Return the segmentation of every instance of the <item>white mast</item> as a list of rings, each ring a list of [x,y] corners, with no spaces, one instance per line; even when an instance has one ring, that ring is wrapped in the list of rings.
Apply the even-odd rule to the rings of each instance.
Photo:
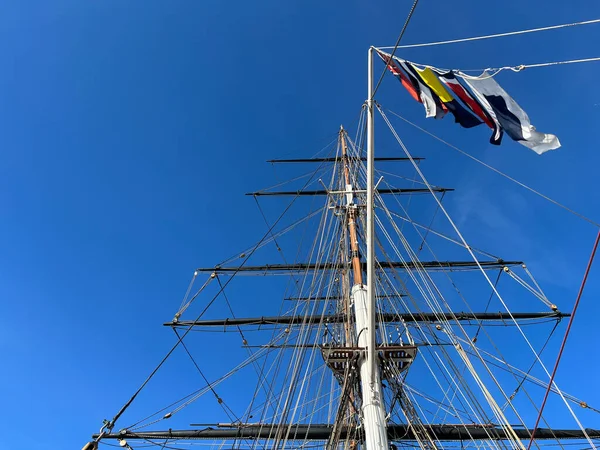
[[[374,110],[373,91],[373,47],[368,51],[368,87],[367,110],[367,228],[366,237],[367,259],[367,285],[357,284],[352,288],[352,295],[356,320],[356,331],[358,338],[358,347],[367,348],[366,355],[360,360],[360,375],[362,395],[362,410],[365,433],[365,445],[367,450],[388,450],[387,427],[383,402],[382,390],[376,347],[375,311],[374,230]]]

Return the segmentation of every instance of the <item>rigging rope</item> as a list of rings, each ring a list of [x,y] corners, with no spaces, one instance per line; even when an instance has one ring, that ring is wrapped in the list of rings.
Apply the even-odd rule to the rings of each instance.
[[[528,378],[531,372],[535,366],[538,360],[534,360],[511,395],[510,396],[510,401],[512,401],[523,385]],[[547,346],[551,339],[559,324],[560,324],[560,320],[557,320],[555,324],[545,342],[538,353],[541,357],[541,355]],[[508,403],[503,406],[504,410],[508,405]]]
[[[158,371],[193,328],[192,323],[178,339],[172,347],[142,384],[135,392],[129,400],[124,404],[111,421],[105,421],[95,442],[99,442],[106,433],[111,431],[117,421],[128,408],[135,399],[150,381]],[[238,273],[254,253],[271,234],[273,230],[278,224],[298,198],[298,196],[295,196],[273,224],[262,237],[247,255],[240,265],[226,282],[200,313],[195,321],[199,320]],[[313,180],[311,177],[302,189]],[[322,164],[315,171],[316,174],[322,165]]]
[[[420,0],[414,0],[414,1],[406,19],[392,52],[391,57],[393,58],[394,55],[405,32],[415,10],[419,1]],[[374,89],[370,101],[374,98],[377,91],[381,83],[387,72],[387,67],[385,67],[382,72],[380,77]]]
[[[382,199],[379,199],[379,201],[382,205],[383,208],[388,212],[389,212],[383,203]],[[393,242],[389,241],[390,245],[392,245],[392,247],[395,247]],[[425,293],[423,291],[423,295],[426,300],[427,300],[427,297]],[[456,367],[452,367],[453,370],[456,374]],[[383,227],[383,225],[382,224],[378,222],[378,223],[382,229]],[[399,236],[402,241],[402,236],[400,232],[399,235]],[[384,253],[383,248],[381,248],[382,251],[385,255],[385,251]],[[417,287],[421,290],[420,286],[417,285]],[[444,392],[444,396],[446,397],[446,392]],[[462,392],[459,391],[459,392],[462,396]],[[469,345],[473,345],[470,343],[469,341]],[[410,249],[406,248],[408,252],[408,250]],[[501,422],[504,422],[502,419]],[[442,295],[440,294],[438,293],[438,295]],[[507,399],[509,398],[505,396]],[[399,257],[401,258],[400,254]],[[430,290],[428,289],[427,289],[428,291]],[[430,299],[433,300],[433,298]],[[407,244],[402,244],[405,245]],[[397,229],[396,231],[398,231]],[[392,224],[393,226],[393,223]],[[389,240],[389,237],[388,238]],[[416,281],[415,282],[416,284]],[[410,298],[410,295],[409,296]],[[435,376],[434,377],[435,379]],[[458,386],[457,387],[458,389]],[[453,396],[454,398],[454,395]]]
[[[511,318],[529,348],[533,353],[540,364],[546,375],[551,376],[547,369],[537,354],[530,341],[526,336],[519,325],[514,318],[506,303],[493,284],[475,257],[475,256],[462,235],[446,210],[440,205],[440,207],[446,217],[459,238],[465,245],[465,247],[477,264],[487,282],[492,288],[498,299]],[[380,106],[381,105],[377,105],[378,110],[398,143],[402,148],[406,155],[410,158],[413,165],[422,179],[429,185],[423,174],[417,167],[408,150],[398,135]],[[566,406],[589,442],[593,445],[583,426],[566,400],[563,394],[554,382],[554,385]],[[431,188],[429,188],[433,198],[439,203],[439,200]],[[478,351],[477,347],[473,347],[473,350]],[[600,231],[597,238],[600,240]]]
[[[443,296],[433,281],[434,280],[429,280],[423,279],[423,284],[419,285],[418,283],[411,273],[408,274],[413,280],[418,289],[420,290],[423,297],[434,311],[438,311],[441,310],[441,306],[436,299],[438,296],[440,300],[443,300]],[[405,240],[401,233],[398,233],[399,236],[406,250],[410,252],[413,252],[405,241]],[[377,217],[376,218],[379,225],[385,235],[387,236],[385,230]],[[448,326],[448,321],[440,317],[440,322],[446,323]],[[457,369],[455,365],[451,365],[453,370],[458,374]],[[424,272],[419,275],[423,278],[423,276],[427,276],[425,271],[421,271]],[[465,330],[459,325],[459,327],[467,337]],[[497,416],[500,422],[506,422],[503,419]],[[416,258],[416,254],[412,254],[411,259]],[[392,240],[388,242],[394,247]],[[508,396],[501,390],[506,398],[508,399]],[[493,381],[496,381],[492,374],[491,373]],[[401,255],[397,252],[398,255],[401,259]],[[435,294],[432,289],[433,289],[437,292]],[[447,362],[451,363],[450,358]],[[477,348],[473,347],[474,351]],[[482,362],[484,361],[480,358]],[[431,303],[435,303],[435,305]],[[426,294],[425,289],[427,292]]]
[[[591,20],[545,27],[509,32],[487,35],[458,39],[425,43],[413,44],[409,44],[400,46],[396,45],[394,49],[398,48],[402,49],[432,46],[451,44],[465,42],[489,39],[523,34],[544,31],[591,24],[600,23],[600,18]],[[393,47],[377,47],[381,49],[389,49]]]
[[[524,64],[516,66],[505,66],[498,68],[475,69],[463,70],[459,70],[454,72],[465,78],[475,78],[482,79],[482,77],[473,77],[465,74],[464,72],[478,72],[493,71],[495,72],[487,77],[483,77],[483,79],[493,77],[504,70],[510,70],[514,72],[519,72],[525,69],[532,68],[546,67],[550,66],[570,64],[589,62],[600,61],[600,57],[594,57],[590,58],[560,61],[531,64]]]
[[[428,68],[438,73],[442,74],[447,72],[451,72],[463,78],[483,80],[495,77],[497,75],[502,71],[506,70],[510,70],[514,72],[520,72],[526,69],[571,64],[600,61],[600,57],[592,57],[587,58],[540,63],[515,65],[511,66],[505,66],[498,68],[489,67],[484,69],[455,69],[441,68],[426,64],[412,62],[412,64],[418,67]],[[475,76],[469,75],[464,72],[476,72],[481,74]],[[405,60],[396,56],[395,55],[394,59],[401,62]]]
[[[546,200],[593,225],[598,228],[600,228],[600,223],[597,222],[575,211],[553,199],[530,187],[477,158],[430,132],[412,122],[398,114],[386,108],[389,113],[399,118],[419,130],[427,134],[437,140],[467,157],[502,176]]]
[[[433,252],[430,248],[430,251],[432,251],[433,257],[437,259],[433,253]],[[492,293],[492,297],[491,295],[489,300],[491,300],[493,296],[493,291]],[[389,214],[389,210],[387,210],[384,206],[384,210],[385,208],[387,213],[388,212]],[[530,397],[527,393],[528,399],[529,397],[531,401],[531,398]],[[475,339],[473,339],[472,341],[474,344],[475,340]],[[491,339],[488,334],[488,338],[490,338],[490,341],[491,343]],[[457,290],[458,293],[458,289],[455,285],[455,287]],[[532,400],[532,403],[535,407],[535,405]],[[516,378],[516,374],[515,377],[517,380],[518,382],[518,378]],[[503,271],[498,272],[501,274],[502,272]],[[496,279],[496,285],[497,283],[498,279],[497,281]],[[472,345],[470,342],[469,345]],[[489,307],[489,303],[488,301],[488,305]],[[487,308],[486,306],[486,310],[487,312]],[[506,408],[502,408],[503,410]],[[464,341],[467,342],[469,341]],[[462,298],[462,295],[461,296]]]
[[[225,403],[221,396],[219,396],[213,386],[202,371],[196,361],[187,347],[182,340],[181,344],[183,348],[189,357],[191,361],[199,373],[209,389],[215,397],[218,403],[223,409],[225,413],[232,422],[240,422],[239,418],[235,415],[234,411],[228,406]],[[174,332],[179,338],[180,336],[176,328],[172,328]]]
[[[472,339],[472,343],[476,343],[479,335],[482,329],[483,324],[480,322],[476,331]],[[487,312],[494,296],[494,291],[492,290],[484,311],[485,312]],[[494,288],[498,289],[497,288],[501,275],[503,272],[503,270],[499,270],[498,275],[494,283]]]
[[[600,239],[600,230],[598,232],[582,281],[573,309],[557,358],[542,404],[534,427],[532,431],[530,440],[526,450],[529,450],[533,441],[545,406],[562,356],[570,330],[574,320],[586,282],[593,262]],[[587,433],[586,436],[590,445],[595,448]]]

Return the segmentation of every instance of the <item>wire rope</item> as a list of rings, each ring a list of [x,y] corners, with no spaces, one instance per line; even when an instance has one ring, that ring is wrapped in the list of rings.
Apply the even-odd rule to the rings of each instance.
[[[397,40],[395,45],[391,54],[392,58],[398,47],[411,19],[418,4],[419,0],[414,0]],[[381,83],[387,72],[387,66],[382,72],[376,85],[371,96],[371,100],[373,100],[378,89]]]
[[[581,214],[538,191],[504,173],[490,165],[471,155],[465,151],[459,148],[430,132],[417,125],[398,114],[386,108],[388,112],[414,127],[467,157],[520,186],[540,197],[550,202],[572,214],[593,225],[598,228],[600,228],[600,223],[597,222]]]
[[[600,19],[590,20],[564,24],[517,31],[485,35],[467,38],[463,38],[451,40],[413,44],[409,44],[400,46],[396,45],[395,47],[377,47],[382,49],[397,48],[401,49],[422,47],[443,45],[466,42],[497,38],[524,34],[545,31],[578,26],[600,23]]]

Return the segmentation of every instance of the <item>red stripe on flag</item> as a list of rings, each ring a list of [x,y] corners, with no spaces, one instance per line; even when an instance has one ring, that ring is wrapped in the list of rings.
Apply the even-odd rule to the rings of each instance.
[[[391,73],[396,77],[400,79],[401,83],[404,87],[414,99],[420,103],[422,103],[418,92],[415,88],[411,82],[401,70],[390,57],[378,51],[378,53],[382,59],[383,59]]]
[[[494,129],[494,125],[479,105],[461,85],[457,82],[453,80],[448,80],[443,77],[440,77],[443,82],[466,104],[470,107],[472,111],[486,123],[490,128]]]

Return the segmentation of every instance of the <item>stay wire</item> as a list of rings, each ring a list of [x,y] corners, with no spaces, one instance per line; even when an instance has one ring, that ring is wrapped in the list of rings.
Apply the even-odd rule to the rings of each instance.
[[[235,315],[233,309],[225,292],[224,286],[221,282],[219,275],[217,274],[216,278],[218,283],[220,287],[227,306],[231,314],[233,319],[235,319]],[[238,324],[236,327],[242,339],[243,344],[246,345],[247,340],[246,339],[242,329]]]
[[[584,274],[581,284],[565,334],[549,381],[548,386],[543,399],[535,425],[532,431],[530,440],[527,447],[527,450],[531,448],[541,417],[554,381],[555,376],[572,326],[586,283],[596,252],[600,239],[600,231],[598,231],[594,245]],[[584,429],[585,436],[593,447],[593,444]]]
[[[285,264],[289,264],[288,263],[283,253],[282,249],[273,233],[271,233],[271,236],[277,250],[281,256]],[[254,200],[266,226],[269,227],[269,223],[263,210],[258,200],[257,196],[254,196]]]
[[[481,271],[487,282],[492,288],[498,298],[525,340],[529,348],[535,353],[532,345],[523,332],[514,318],[506,303],[497,291],[489,277],[483,269],[458,228],[445,209],[441,208],[444,214],[452,226],[457,235],[465,245],[465,247]],[[490,407],[492,407],[495,414],[504,426],[506,426],[506,431],[511,433],[514,439],[518,440],[513,428],[507,421],[504,413],[499,409],[499,405],[494,401],[493,403],[489,402]],[[402,148],[413,164],[416,169],[417,167],[408,150],[397,134],[387,117],[379,105],[377,105],[378,110],[399,144]],[[470,363],[464,352],[461,348],[457,347],[457,350],[461,350],[461,356],[466,364],[469,364],[469,370],[474,377],[478,376]],[[489,393],[479,379],[477,382],[484,391],[486,398],[493,400]],[[429,189],[432,194],[434,199],[439,202],[439,199],[434,194],[429,184],[428,185]],[[428,182],[418,168],[417,170],[424,182]],[[492,377],[495,383],[499,386],[496,379]],[[513,408],[513,412],[517,413],[516,409]],[[505,396],[505,392],[501,390],[502,394]],[[578,421],[578,423],[583,430],[583,428]],[[545,366],[542,366],[546,372]],[[565,402],[564,396],[561,396]],[[576,422],[578,420],[574,415]],[[574,414],[571,409],[571,413]]]
[[[428,236],[430,230],[440,209],[440,205],[436,205],[436,209],[433,215],[429,225],[426,230],[425,233],[422,238],[422,241],[418,248],[417,253],[418,255],[426,243],[426,240]],[[443,199],[445,195],[445,191],[444,193],[443,191],[440,199],[440,203],[443,202]]]
[[[106,433],[111,431],[117,421],[128,408],[135,399],[175,350],[187,335],[194,327],[193,322],[179,338],[169,351],[129,400],[124,404],[110,422],[105,422],[98,436],[95,441],[99,442]],[[273,224],[267,231],[253,248],[247,255],[243,262],[238,266],[229,279],[225,282],[221,288],[208,303],[195,320],[199,320],[218,297],[224,289],[235,277],[254,252],[271,233],[299,197],[297,194],[290,202]],[[314,171],[316,175],[323,163]],[[305,186],[312,181],[312,177],[306,182]]]
[[[574,215],[580,218],[594,226],[600,229],[600,223],[597,222],[545,195],[497,169],[448,142],[412,122],[391,110],[386,108],[388,112],[414,127],[467,157],[475,161],[498,174],[522,187]]]
[[[482,328],[482,322],[479,322],[479,324],[475,334],[473,338],[473,343],[475,343],[479,335]],[[487,312],[494,296],[494,291],[492,290],[485,309],[484,312]],[[504,270],[500,269],[497,277],[494,283],[494,288],[497,288],[501,275],[503,271]]]
[[[483,79],[495,77],[499,72],[506,70],[510,70],[514,72],[520,72],[523,70],[531,68],[537,68],[561,65],[583,63],[600,61],[600,57],[590,57],[592,58],[587,58],[571,60],[556,61],[552,62],[529,64],[523,64],[515,66],[505,66],[498,68],[475,69],[452,71],[463,78],[472,79]],[[481,75],[475,77],[467,75],[463,72],[482,72]],[[494,73],[487,76],[483,76],[486,71],[494,71]]]
[[[596,62],[600,61],[600,57],[589,57],[591,58],[586,58],[538,63],[528,64],[512,65],[499,67],[490,67],[483,69],[458,69],[442,68],[426,64],[411,62],[412,65],[422,68],[428,68],[439,74],[450,72],[464,79],[483,80],[492,78],[496,76],[501,72],[505,70],[510,70],[517,73],[527,69],[572,64],[592,62]],[[404,59],[394,56],[394,60],[401,62],[405,61]],[[473,76],[466,73],[466,72],[475,72],[480,74]]]
[[[392,52],[391,53],[391,57],[392,59],[397,49],[406,30],[409,23],[418,4],[419,0],[414,0],[414,1],[406,19]],[[373,100],[381,83],[387,72],[387,65],[383,70],[370,99]]]
[[[451,44],[458,43],[481,40],[524,34],[557,29],[591,24],[600,23],[600,19],[594,19],[585,21],[537,28],[517,31],[509,32],[465,38],[443,41],[414,44],[409,44],[400,46],[396,45],[393,49],[399,48],[403,49]],[[382,49],[388,49],[392,47],[378,47]]]
[[[126,429],[131,430],[136,428],[140,424],[146,421],[156,415],[161,413],[182,402],[200,393],[204,388],[200,388],[174,402],[159,410],[151,414],[129,426],[126,427]]]
[[[221,406],[228,417],[232,422],[236,422],[240,420],[231,409],[224,402],[224,401],[218,394],[202,371],[194,358],[184,342],[182,340],[181,344],[183,348],[187,354],[197,370],[206,384],[217,400],[217,401]],[[176,328],[172,328],[174,332],[179,339],[180,336]],[[230,412],[233,416],[233,419],[230,414]]]
[[[537,360],[534,360],[529,368],[523,376],[521,380],[513,392],[510,396],[511,401],[521,388],[526,380],[527,380],[531,372],[537,363]],[[541,356],[551,339],[553,335],[561,321],[559,318],[555,323],[555,324],[545,342],[541,348],[538,354]]]

